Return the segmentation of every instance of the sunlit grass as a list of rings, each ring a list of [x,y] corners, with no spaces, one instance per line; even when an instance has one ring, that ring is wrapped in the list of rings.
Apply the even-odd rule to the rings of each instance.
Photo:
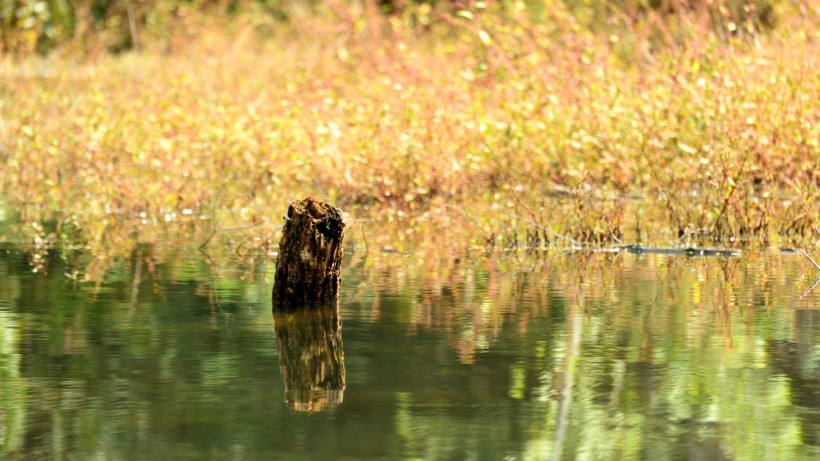
[[[589,32],[569,10],[555,7],[544,19],[515,8],[452,13],[428,9],[427,23],[387,19],[356,8],[335,6],[282,24],[241,16],[226,25],[210,17],[184,41],[145,41],[141,53],[77,57],[70,46],[47,57],[4,57],[0,63],[0,186],[6,235],[48,248],[61,245],[61,239],[84,242],[92,254],[101,247],[129,253],[136,243],[161,239],[165,230],[197,245],[212,235],[229,236],[247,247],[274,251],[287,202],[309,194],[335,203],[351,213],[350,237],[386,247],[420,246],[433,251],[491,244],[498,247],[560,243],[554,236],[522,222],[524,218],[573,239],[598,245],[640,241],[665,244],[680,238],[709,237],[726,246],[747,241],[764,244],[809,245],[820,235],[820,103],[817,12],[784,8],[775,31],[737,38],[679,26],[664,42],[640,27],[613,26],[600,33]]]

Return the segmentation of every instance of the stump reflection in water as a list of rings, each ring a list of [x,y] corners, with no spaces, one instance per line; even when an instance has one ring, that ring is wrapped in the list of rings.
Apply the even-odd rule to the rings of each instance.
[[[274,311],[274,318],[281,373],[283,378],[285,391],[285,399],[291,410],[311,412],[329,410],[342,403],[345,386],[345,372],[338,301],[334,300],[331,305],[318,308],[287,312]]]

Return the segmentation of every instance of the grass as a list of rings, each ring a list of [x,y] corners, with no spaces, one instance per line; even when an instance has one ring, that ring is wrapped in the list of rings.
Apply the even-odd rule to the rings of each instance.
[[[198,245],[216,234],[243,248],[274,250],[287,202],[310,194],[351,212],[351,239],[370,233],[371,245],[393,248],[423,247],[432,253],[473,246],[514,247],[562,243],[553,234],[596,245],[638,241],[665,244],[682,239],[707,238],[727,247],[742,243],[811,247],[820,237],[820,71],[818,10],[809,3],[778,3],[778,27],[766,32],[731,35],[683,14],[664,22],[615,20],[594,32],[578,11],[553,4],[538,14],[518,4],[453,12],[427,7],[389,18],[352,4],[328,3],[284,23],[241,14],[227,21],[205,15],[153,41],[143,32],[140,52],[118,54],[79,52],[72,42],[47,57],[10,55],[0,58],[0,184],[6,238],[28,242],[34,254],[70,244],[85,273],[100,254],[129,254],[138,244],[166,240],[169,233]]]

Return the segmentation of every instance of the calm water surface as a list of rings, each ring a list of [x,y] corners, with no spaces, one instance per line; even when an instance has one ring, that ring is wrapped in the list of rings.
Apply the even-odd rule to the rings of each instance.
[[[0,255],[0,458],[90,460],[424,459],[429,460],[692,459],[820,459],[820,286],[806,294],[818,275],[802,256],[768,255],[730,259],[620,255],[509,254],[428,260],[396,254],[353,253],[346,263],[338,317],[273,319],[269,297],[274,264],[211,261],[199,255],[157,262],[143,257],[117,262],[99,281],[72,283],[58,257],[52,256],[47,274],[33,273],[26,256],[5,248]]]

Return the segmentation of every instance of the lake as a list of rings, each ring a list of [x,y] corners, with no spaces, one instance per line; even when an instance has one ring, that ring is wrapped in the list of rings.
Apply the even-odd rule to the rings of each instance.
[[[618,460],[820,459],[820,287],[811,288],[820,275],[802,255],[772,252],[728,258],[596,253],[524,252],[471,253],[435,258],[380,251],[348,251],[338,311],[319,318],[273,319],[270,297],[274,265],[264,254],[252,259],[213,258],[196,252],[171,258],[149,258],[150,248],[114,262],[101,278],[88,282],[73,282],[62,259],[51,253],[46,273],[33,272],[28,256],[7,245],[0,253],[0,459],[123,460],[397,459],[416,460]]]

